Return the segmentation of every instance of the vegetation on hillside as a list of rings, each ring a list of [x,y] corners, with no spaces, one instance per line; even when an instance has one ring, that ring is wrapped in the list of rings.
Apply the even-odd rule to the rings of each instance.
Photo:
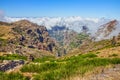
[[[60,46],[56,46],[57,42],[56,42],[50,37],[46,28],[42,26],[39,26],[28,21],[24,20],[13,23],[11,25],[5,24],[6,26],[1,25],[3,26],[0,28],[0,64],[0,68],[6,64],[6,61],[3,60],[24,60],[25,64],[16,65],[19,66],[17,67],[21,66],[18,71],[20,73],[15,73],[13,70],[13,73],[6,73],[7,71],[8,70],[15,69],[16,66],[13,68],[7,68],[10,67],[8,66],[3,67],[8,69],[4,72],[0,72],[0,79],[3,80],[31,80],[29,79],[36,80],[69,80],[70,77],[78,76],[83,77],[88,73],[92,73],[93,71],[99,67],[105,67],[111,65],[120,64],[120,53],[119,55],[120,47],[120,35],[118,40],[115,36],[111,39],[98,41],[91,41],[93,40],[89,38],[89,36],[86,32],[87,28],[85,27],[84,26],[85,31],[79,34],[73,31],[68,31],[64,32],[64,30],[58,33],[54,32],[57,34],[51,36],[57,37],[58,41],[60,42]],[[23,75],[27,73],[30,74],[29,77],[24,77],[27,75]],[[30,56],[27,58],[28,55],[32,55],[32,60],[30,60]],[[74,55],[69,56],[70,53],[66,52],[69,51]],[[14,52],[14,54],[7,54],[5,53],[10,53],[8,52]],[[56,57],[52,55],[57,55],[57,57]],[[9,65],[14,66],[14,63],[13,65],[9,64]],[[71,50],[75,49],[74,50],[74,51]],[[4,28],[3,30],[1,29]]]
[[[19,73],[9,73],[9,74],[2,72],[0,72],[0,80],[29,80],[29,78],[24,76]]]
[[[0,38],[0,46],[6,46],[7,42],[7,40],[5,39]]]
[[[24,65],[21,69],[22,72],[36,73],[38,74],[34,75],[34,80],[53,80],[68,79],[69,77],[79,75],[84,76],[86,73],[91,71],[100,66],[106,66],[112,64],[120,64],[120,58],[111,58],[113,59],[107,58],[98,58],[96,54],[90,53],[86,54],[82,54],[77,56],[73,56],[69,58],[67,58],[55,60],[50,61],[46,62],[46,61],[42,63],[39,63],[39,60],[38,63],[33,63]]]
[[[27,58],[28,57],[17,54],[9,54],[1,56],[0,55],[0,60],[27,60]]]
[[[70,47],[72,48],[76,48],[80,46],[83,42],[84,40],[88,39],[89,35],[84,33],[80,33],[74,38],[76,39],[73,39],[70,43]]]

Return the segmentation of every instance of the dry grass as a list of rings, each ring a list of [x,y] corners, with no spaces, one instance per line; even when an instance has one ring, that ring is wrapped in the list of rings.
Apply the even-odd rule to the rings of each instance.
[[[117,47],[107,48],[107,49],[106,48],[104,49],[96,51],[96,53],[99,52],[99,54],[97,54],[98,55],[98,57],[120,57],[120,46]],[[116,54],[116,56],[114,56],[114,54]],[[113,56],[112,56],[113,55]]]
[[[72,50],[66,54],[63,58],[68,57],[70,57],[76,55],[76,56],[80,54],[81,54],[80,49],[76,48]]]
[[[92,71],[86,74],[82,77],[80,75],[72,76],[68,79],[65,80],[120,80],[120,77],[117,76],[120,76],[120,65],[119,64],[117,65],[113,65],[103,66],[105,67],[101,66],[103,67],[98,67],[93,70],[95,71]]]
[[[0,38],[3,39],[11,39],[15,38],[15,35],[11,33],[12,31],[11,27],[9,26],[0,25]]]

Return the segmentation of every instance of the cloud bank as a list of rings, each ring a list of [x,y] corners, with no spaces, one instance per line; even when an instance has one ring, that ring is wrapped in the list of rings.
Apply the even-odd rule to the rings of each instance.
[[[16,17],[12,18],[14,17],[4,17],[4,19],[8,22],[13,22],[25,19],[38,24],[38,25],[42,25],[46,27],[48,28],[46,29],[50,29],[55,26],[64,26],[77,32],[80,32],[82,27],[83,26],[87,26],[89,29],[90,33],[95,32],[96,29],[97,31],[97,29],[100,25],[105,23],[111,20],[103,18],[100,19],[98,18],[83,18],[79,16],[73,16],[71,17],[46,17],[34,18],[18,17],[14,18]]]

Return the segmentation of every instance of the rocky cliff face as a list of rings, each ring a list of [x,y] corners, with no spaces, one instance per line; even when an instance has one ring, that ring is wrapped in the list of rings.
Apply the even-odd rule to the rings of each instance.
[[[95,37],[97,41],[100,40],[113,38],[111,37],[116,36],[120,33],[120,25],[119,21],[115,20],[112,20],[114,21],[111,21],[105,24],[100,26],[100,27],[96,33],[96,36]]]
[[[12,61],[10,60],[6,61],[8,60],[4,60],[3,63],[0,64],[0,71],[5,71],[15,68],[16,66],[23,65],[24,64],[24,60],[18,60]]]
[[[63,55],[67,53],[73,49],[79,47],[84,41],[85,40],[89,37],[88,31],[89,31],[88,27],[87,26],[83,26],[81,27],[81,31],[82,32],[78,33],[75,31],[65,27],[66,26],[55,26],[53,27],[49,30],[48,31],[51,37],[53,37],[59,44],[58,43],[58,48],[57,49],[59,50],[57,50],[60,55]]]
[[[55,45],[55,41],[50,37],[46,28],[47,27],[41,26],[37,26],[39,25],[30,22],[26,20],[20,20],[22,21],[18,21],[13,23],[8,23],[0,22],[0,52],[7,52],[18,53],[22,54],[27,53],[34,53],[35,50],[43,50],[51,52],[53,52]]]
[[[67,28],[64,26],[57,26],[53,27],[49,30],[48,31],[51,37],[55,39],[62,47],[63,45],[64,39],[63,41],[64,37],[64,33],[66,32]]]

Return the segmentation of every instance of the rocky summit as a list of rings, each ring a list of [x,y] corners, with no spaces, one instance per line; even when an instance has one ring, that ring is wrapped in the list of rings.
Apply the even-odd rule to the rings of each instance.
[[[44,51],[53,52],[55,47],[55,41],[50,37],[48,32],[46,28],[47,27],[37,25],[37,24],[31,22],[26,20],[21,20],[19,21],[11,23],[1,22],[0,23],[0,52],[11,53],[25,54],[34,54],[38,52],[39,51]]]

